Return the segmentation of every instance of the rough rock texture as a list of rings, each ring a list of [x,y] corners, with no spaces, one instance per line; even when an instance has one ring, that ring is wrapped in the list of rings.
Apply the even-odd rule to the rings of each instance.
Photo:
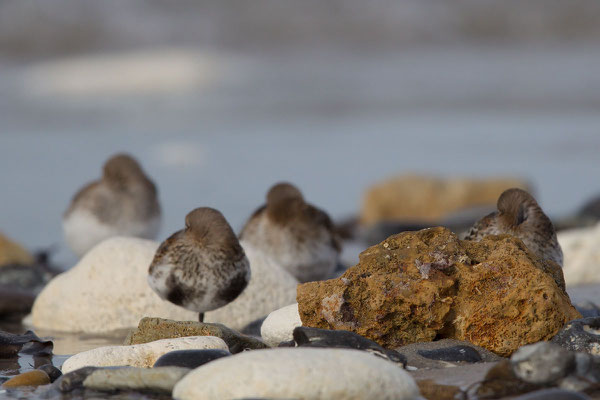
[[[600,317],[590,317],[571,321],[567,324],[552,338],[552,342],[557,344],[568,350],[589,353],[596,356],[600,356]]]
[[[568,295],[560,287],[562,281],[560,266],[537,259],[519,239],[506,235],[488,237],[479,242],[460,241],[455,234],[444,228],[439,227],[395,235],[361,253],[359,264],[351,268],[339,278],[327,281],[311,282],[298,286],[298,302],[302,325],[327,329],[349,330],[376,341],[388,349],[411,343],[432,340],[437,337],[465,340],[503,356],[508,356],[522,345],[550,339],[566,322],[581,316],[570,303]]]
[[[17,243],[9,239],[0,232],[0,267],[7,265],[15,264],[24,265],[29,265],[34,263],[34,257],[25,249]]]
[[[147,282],[148,268],[158,246],[158,242],[135,238],[116,237],[106,240],[89,251],[72,269],[59,275],[52,280],[37,297],[32,310],[32,322],[35,327],[57,331],[98,333],[127,328],[135,327],[140,319],[148,315],[178,320],[198,320],[198,314],[181,308],[161,299],[149,286]]]
[[[283,348],[246,352],[216,360],[192,371],[176,385],[173,391],[173,397],[178,400],[199,399],[225,399],[258,398],[283,399],[393,399],[398,400],[418,398],[419,393],[416,383],[407,372],[390,362],[361,351],[344,349]]]
[[[221,324],[207,323],[203,323],[195,321],[176,321],[157,318],[143,318],[139,323],[138,327],[129,334],[125,341],[125,345],[130,345],[146,343],[162,339],[192,336],[213,336],[221,338],[227,345],[232,353],[237,353],[249,349],[263,349],[269,347],[259,339],[244,335]]]
[[[504,190],[514,187],[529,190],[527,182],[516,179],[493,179],[479,180],[458,178],[454,179],[445,179],[432,177],[412,175],[402,175],[377,184],[368,189],[364,197],[360,220],[363,225],[371,225],[380,221],[399,220],[422,221],[436,221],[448,214],[467,208],[490,205],[494,207],[499,196]]]
[[[261,326],[261,336],[266,343],[271,346],[277,346],[279,343],[292,340],[294,328],[302,325],[298,311],[298,304],[296,303],[277,310],[270,313]]]
[[[600,282],[600,223],[593,227],[568,230],[559,232],[557,236],[563,252],[564,259],[563,268],[566,285],[571,286]]]
[[[109,346],[96,348],[91,350],[79,353],[67,359],[62,366],[62,370],[65,374],[80,368],[91,366],[97,367],[120,366],[128,366],[149,368],[153,366],[157,359],[166,353],[177,350],[196,349],[219,349],[228,350],[227,346],[223,340],[217,337],[205,336],[198,336],[194,337],[190,337],[160,340],[144,344],[125,346]]]
[[[244,249],[250,263],[251,273],[251,279],[247,287],[234,301],[223,307],[206,313],[203,321],[221,323],[231,328],[240,330],[256,320],[265,317],[271,312],[287,305],[295,303],[297,281],[294,277],[265,254],[243,241],[239,241]]]
[[[83,386],[89,388],[98,390],[109,391],[120,389],[124,390],[128,389],[141,390],[161,391],[170,393],[177,382],[183,378],[191,370],[187,368],[175,367],[141,368],[124,367],[122,368],[104,368],[93,371],[83,382]]]

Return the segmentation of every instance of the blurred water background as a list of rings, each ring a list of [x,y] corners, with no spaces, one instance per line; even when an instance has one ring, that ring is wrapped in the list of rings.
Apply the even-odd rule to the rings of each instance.
[[[150,1],[0,0],[0,230],[33,250],[57,245],[55,261],[69,268],[76,258],[64,247],[60,219],[76,189],[100,175],[102,163],[114,152],[127,151],[137,157],[159,188],[164,218],[160,239],[183,227],[183,218],[190,209],[204,205],[220,209],[237,230],[262,201],[269,186],[280,179],[295,182],[310,201],[326,209],[336,220],[356,214],[365,188],[376,181],[402,172],[422,172],[445,176],[471,176],[516,175],[530,180],[543,207],[552,216],[569,215],[600,190],[600,72],[600,3],[594,0],[531,0],[458,0],[346,1],[330,0],[286,2],[280,0],[232,1]]]

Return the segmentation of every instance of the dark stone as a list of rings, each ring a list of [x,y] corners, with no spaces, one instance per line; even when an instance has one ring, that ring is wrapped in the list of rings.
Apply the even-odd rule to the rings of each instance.
[[[497,399],[527,393],[541,388],[541,386],[523,381],[518,378],[513,371],[510,360],[504,359],[488,371],[484,379],[476,389],[476,398],[481,399]]]
[[[600,317],[600,307],[599,307],[595,304],[589,301],[584,302],[580,303],[574,305],[577,310],[578,311],[582,314],[583,318],[598,317]]]
[[[555,343],[568,350],[585,352],[597,355],[600,348],[600,317],[591,317],[581,319],[573,320],[568,323],[552,338],[551,342]]]
[[[52,354],[53,346],[53,341],[45,341],[41,339],[31,331],[27,331],[25,334],[19,335],[0,331],[0,358],[9,358],[16,357],[19,353],[26,354],[30,354],[36,356],[46,356]]]
[[[248,324],[241,329],[240,333],[247,335],[259,337],[261,336],[261,327],[266,318],[267,317],[262,317]]]
[[[534,384],[541,385],[556,385],[558,381],[576,372],[577,367],[575,353],[567,350],[559,345],[549,342],[539,342],[534,344],[521,347],[512,355],[510,361],[515,375],[523,381]]]
[[[449,347],[431,350],[417,350],[417,353],[423,357],[434,360],[453,362],[463,362],[474,363],[483,361],[481,355],[473,348],[469,346],[459,345]]]
[[[553,388],[555,389],[546,389],[540,390],[516,397],[512,400],[588,400],[592,398],[584,394],[572,391]]]
[[[581,207],[580,211],[578,212],[578,216],[588,218],[594,221],[600,221],[600,197],[596,196],[595,198],[591,199]]]
[[[51,381],[52,382],[56,381],[62,374],[61,370],[55,367],[54,365],[50,364],[45,364],[37,368],[38,369],[44,371],[49,377]]]
[[[34,266],[10,265],[0,267],[0,285],[21,289],[32,290],[41,289],[46,284],[48,280],[44,271]]]
[[[21,320],[23,316],[29,313],[37,295],[36,293],[27,290],[16,288],[10,286],[0,285],[0,314],[3,320]]]
[[[225,350],[217,349],[207,349],[205,350],[178,350],[167,353],[158,358],[153,367],[159,367],[172,366],[183,367],[193,369],[212,361],[224,357],[231,356],[231,353]]]
[[[59,378],[52,384],[53,388],[60,392],[65,393],[70,392],[76,389],[83,387],[83,382],[91,373],[100,367],[89,367],[81,368],[63,375]]]
[[[406,357],[409,365],[414,367],[431,369],[448,367],[448,363],[458,364],[484,362],[493,362],[503,359],[491,352],[481,347],[475,345],[469,342],[450,339],[443,339],[436,341],[415,343],[403,346],[396,349],[398,352]]]
[[[293,334],[293,338],[296,345],[300,347],[315,347],[338,348],[348,348],[362,350],[370,352],[376,355],[402,365],[406,366],[406,357],[393,350],[386,349],[377,343],[369,339],[363,337],[353,332],[341,330],[328,330],[301,326],[294,329]]]
[[[50,280],[60,272],[58,268],[50,263],[50,255],[52,249],[45,251],[41,251],[35,254],[35,259],[34,263],[30,265],[12,264],[5,265],[0,268],[0,315],[3,320],[21,320],[23,316],[29,313],[37,295]]]
[[[289,341],[284,341],[279,343],[277,347],[295,347],[296,345],[295,341],[293,340]]]

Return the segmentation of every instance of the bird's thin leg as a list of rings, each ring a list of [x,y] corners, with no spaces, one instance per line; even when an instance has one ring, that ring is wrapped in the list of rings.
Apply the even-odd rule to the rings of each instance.
[[[199,313],[199,322],[203,322],[204,320],[204,313]]]

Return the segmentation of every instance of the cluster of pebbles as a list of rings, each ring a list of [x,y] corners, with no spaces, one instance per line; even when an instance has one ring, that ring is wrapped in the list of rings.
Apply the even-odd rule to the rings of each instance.
[[[252,398],[275,399],[495,399],[510,396],[521,399],[587,399],[600,394],[600,309],[591,302],[574,309],[566,292],[562,269],[563,253],[554,226],[532,195],[518,187],[501,192],[496,210],[477,221],[460,239],[444,228],[428,229],[407,236],[397,235],[362,252],[359,264],[328,284],[319,281],[339,276],[346,268],[338,268],[343,234],[326,213],[305,200],[300,190],[290,183],[277,183],[267,193],[266,202],[251,215],[238,237],[220,211],[202,206],[187,213],[184,227],[160,243],[114,236],[156,237],[160,224],[161,210],[155,185],[133,157],[121,153],[107,160],[101,178],[78,191],[62,219],[67,242],[82,259],[72,270],[52,280],[38,297],[30,318],[35,327],[96,334],[137,325],[122,345],[100,347],[73,355],[58,368],[52,365],[52,343],[29,332],[21,336],[0,332],[0,358],[11,360],[30,355],[49,362],[35,362],[31,369],[5,380],[1,389],[11,397],[65,398],[234,399]],[[490,321],[487,335],[459,313],[474,307],[457,288],[477,275],[482,267],[481,289],[490,282],[507,297],[506,310],[491,309],[507,321],[524,325],[505,332]],[[508,253],[516,269],[525,265],[532,270],[519,277],[493,263],[506,263]],[[522,287],[540,292],[514,294],[524,275],[541,278]],[[46,270],[36,290],[41,290],[54,274]],[[407,303],[406,309],[386,308],[390,300]],[[498,344],[490,329],[507,334]],[[476,277],[472,297],[481,296]],[[388,273],[399,274],[393,279],[384,279]],[[488,259],[480,255],[486,251],[494,254]],[[534,306],[525,307],[529,295]],[[77,286],[67,294],[63,288]],[[398,318],[402,325],[389,324]]]

